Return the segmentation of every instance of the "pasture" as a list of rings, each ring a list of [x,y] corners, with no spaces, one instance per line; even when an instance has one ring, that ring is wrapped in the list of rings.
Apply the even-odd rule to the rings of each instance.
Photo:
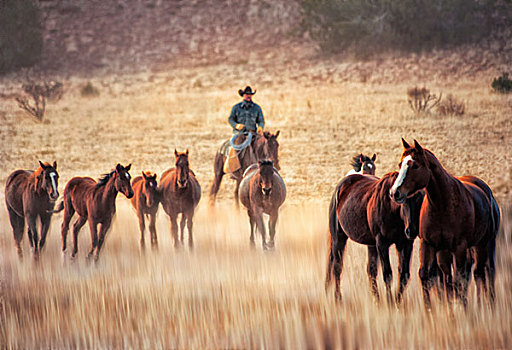
[[[0,347],[13,348],[317,348],[321,347],[374,348],[512,348],[510,329],[512,322],[512,255],[509,206],[512,189],[512,97],[492,94],[485,79],[437,80],[428,85],[431,90],[449,92],[468,102],[464,116],[413,115],[406,102],[406,89],[414,83],[350,83],[314,82],[300,86],[293,82],[271,83],[278,78],[248,73],[243,79],[221,78],[225,68],[220,66],[121,76],[97,76],[90,81],[100,89],[100,97],[82,98],[79,89],[87,81],[75,77],[65,81],[67,89],[62,101],[47,106],[46,120],[40,124],[18,110],[14,102],[3,100],[0,105],[0,184]],[[410,281],[400,308],[372,299],[366,275],[366,248],[351,242],[347,245],[341,285],[344,301],[336,304],[332,288],[325,294],[324,283],[328,243],[328,204],[338,179],[349,170],[352,155],[377,153],[376,176],[397,170],[401,152],[400,138],[415,139],[434,152],[447,170],[456,175],[475,175],[489,183],[504,213],[497,249],[496,307],[478,303],[473,279],[470,285],[467,312],[458,305],[447,307],[433,297],[433,313],[424,312],[418,275],[418,240],[414,247]],[[77,260],[63,259],[60,250],[60,226],[63,214],[54,214],[46,246],[38,263],[33,262],[25,236],[23,261],[18,261],[2,192],[8,174],[15,169],[34,169],[39,161],[58,162],[60,194],[72,176],[90,176],[96,179],[119,164],[133,163],[130,172],[133,178],[148,170],[160,174],[174,164],[174,150],[183,151],[189,149],[190,166],[200,182],[203,195],[194,219],[194,250],[173,248],[168,218],[160,207],[157,219],[158,251],[140,250],[137,216],[126,197],[117,197],[117,212],[97,266],[84,260],[90,243],[88,226],[81,230]],[[225,176],[214,208],[208,207],[208,194],[213,176],[213,159],[218,146],[232,134],[227,122],[231,106],[239,100],[236,91],[247,83],[258,90],[253,100],[263,108],[267,131],[279,131],[281,173],[289,193],[279,215],[275,251],[263,252],[257,236],[255,249],[249,246],[249,222],[245,210],[235,210],[232,198],[234,181]],[[397,286],[396,252],[392,247],[393,292]],[[377,278],[381,295],[385,295],[381,273]]]

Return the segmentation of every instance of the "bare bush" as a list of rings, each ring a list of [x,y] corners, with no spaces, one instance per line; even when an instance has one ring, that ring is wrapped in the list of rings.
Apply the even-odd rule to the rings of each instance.
[[[19,107],[35,117],[40,121],[43,121],[47,100],[57,101],[63,96],[63,83],[56,81],[48,81],[43,83],[39,84],[31,82],[21,85],[25,95],[18,95],[15,99],[18,103]]]
[[[413,88],[408,88],[407,92],[408,102],[411,109],[417,114],[423,112],[428,112],[440,102],[442,97],[442,92],[438,98],[436,94],[431,94],[429,89],[425,87],[421,88],[415,87]]]
[[[91,82],[87,82],[87,84],[82,87],[81,90],[81,96],[84,97],[96,97],[100,95],[100,92],[98,88],[94,86]]]
[[[448,115],[453,115],[460,116],[465,113],[465,102],[456,98],[452,94],[448,94],[446,98],[438,104],[437,109],[438,113],[445,116]]]

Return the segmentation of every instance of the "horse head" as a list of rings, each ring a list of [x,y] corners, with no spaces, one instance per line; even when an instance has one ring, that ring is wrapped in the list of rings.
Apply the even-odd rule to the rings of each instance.
[[[406,199],[402,205],[401,204],[400,214],[404,222],[405,228],[404,232],[406,237],[411,240],[415,239],[419,233],[419,223],[420,213],[424,197],[424,192],[425,191],[421,190],[412,196]]]
[[[274,174],[274,166],[272,160],[264,160],[259,162],[259,185],[262,191],[264,197],[268,197],[272,191]]]
[[[146,205],[147,207],[151,207],[158,201],[157,180],[157,175],[151,172],[146,172],[142,171],[144,181],[143,186],[143,192],[145,197]]]
[[[35,171],[35,175],[36,189],[39,190],[41,189],[47,193],[51,200],[55,200],[59,197],[58,186],[58,180],[59,176],[57,172],[57,163],[58,162],[54,161],[53,165],[39,161],[40,167]]]
[[[426,187],[430,179],[431,173],[426,155],[426,152],[418,142],[414,139],[414,147],[411,147],[402,137],[402,143],[404,148],[399,165],[400,168],[399,173],[390,191],[391,198],[396,202],[400,204],[404,203],[405,199],[416,193],[418,191]]]
[[[280,133],[279,129],[274,135],[268,131],[263,132],[255,143],[255,153],[258,161],[268,159],[272,161],[276,169],[280,170],[278,150],[279,150],[279,143],[277,139]]]
[[[122,193],[128,198],[132,198],[134,194],[131,184],[131,177],[129,173],[130,167],[131,169],[131,164],[125,167],[118,163],[114,172],[115,174],[114,186],[117,191]]]
[[[175,155],[176,177],[176,183],[179,188],[184,188],[187,186],[189,178],[189,151],[188,149],[184,152],[179,152],[175,149]]]

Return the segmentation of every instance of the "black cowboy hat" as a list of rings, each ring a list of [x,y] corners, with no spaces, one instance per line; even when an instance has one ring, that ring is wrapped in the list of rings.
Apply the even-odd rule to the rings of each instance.
[[[243,96],[245,94],[254,95],[256,92],[256,90],[252,91],[252,90],[250,86],[246,86],[244,90],[241,90],[241,88],[238,92],[240,96]]]

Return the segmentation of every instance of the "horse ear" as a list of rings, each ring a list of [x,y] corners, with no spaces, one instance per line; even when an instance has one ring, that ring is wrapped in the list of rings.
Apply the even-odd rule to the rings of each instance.
[[[402,146],[403,144],[404,149],[408,149],[411,148],[411,147],[403,137],[401,140],[402,142]]]
[[[376,154],[373,154],[372,158],[370,159],[373,161],[377,160],[376,159]]]
[[[39,164],[41,168],[45,169],[45,165],[39,160]]]
[[[116,171],[120,171],[122,168],[121,164],[119,162],[116,166]]]
[[[178,157],[178,153],[176,149],[174,151],[175,157]]]
[[[131,169],[131,162],[129,165],[125,167],[125,170],[128,171]]]
[[[189,149],[187,148],[185,154],[186,152],[187,157],[189,154]]]
[[[423,152],[423,148],[422,147],[417,140],[414,140],[414,146],[418,151]]]
[[[280,130],[278,130],[275,135],[276,140],[277,139],[280,133]]]
[[[54,161],[53,166],[53,167],[56,171],[57,167],[57,163],[58,162]]]
[[[145,173],[143,172],[145,171],[141,171],[144,179],[147,180],[147,177]]]

